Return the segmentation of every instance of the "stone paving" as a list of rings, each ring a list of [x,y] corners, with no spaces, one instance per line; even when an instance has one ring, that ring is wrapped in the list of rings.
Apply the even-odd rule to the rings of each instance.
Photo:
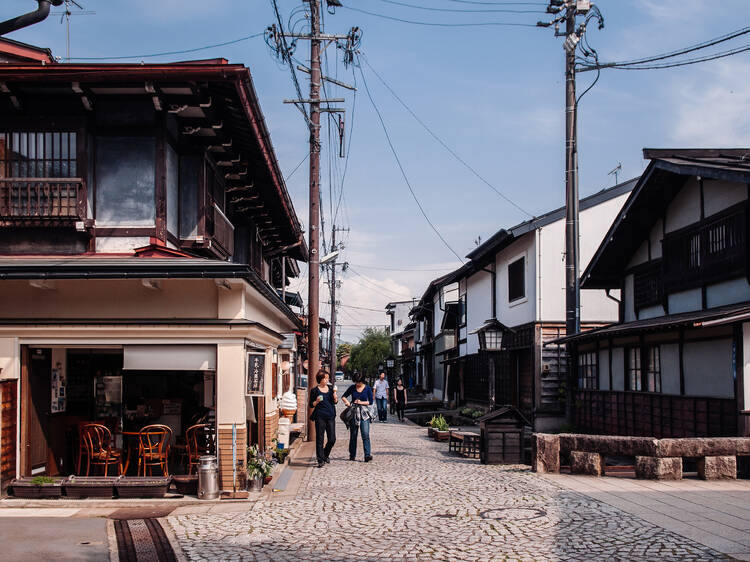
[[[482,560],[683,560],[730,559],[725,556],[610,505],[564,488],[519,466],[484,466],[480,462],[447,455],[447,444],[427,440],[426,429],[390,421],[386,424],[374,423],[371,431],[374,461],[362,463],[361,440],[358,462],[348,462],[348,434],[341,424],[337,429],[338,441],[332,453],[332,463],[321,469],[309,468],[296,496],[280,501],[272,497],[259,500],[245,513],[174,515],[167,518],[188,560]]]

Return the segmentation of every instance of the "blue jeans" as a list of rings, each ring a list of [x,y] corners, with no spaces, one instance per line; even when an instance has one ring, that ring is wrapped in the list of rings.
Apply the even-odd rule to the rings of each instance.
[[[387,421],[387,398],[376,398],[377,405],[378,415],[380,421]]]
[[[357,448],[357,436],[359,431],[361,430],[365,458],[371,456],[371,446],[369,434],[370,424],[369,420],[362,420],[359,426],[351,423],[350,427],[349,454],[351,459],[356,458]]]

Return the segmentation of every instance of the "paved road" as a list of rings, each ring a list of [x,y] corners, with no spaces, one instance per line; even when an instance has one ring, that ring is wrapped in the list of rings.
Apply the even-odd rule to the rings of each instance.
[[[386,424],[375,423],[371,431],[375,458],[372,463],[356,462],[348,461],[346,431],[339,425],[339,440],[333,451],[331,464],[322,469],[308,468],[296,494],[286,498],[264,497],[247,512],[174,515],[167,518],[189,560],[507,560],[612,560],[689,560],[728,559],[722,554],[612,506],[575,491],[565,489],[551,479],[535,475],[524,467],[479,465],[478,461],[447,456],[447,445],[427,440],[425,429],[390,421]]]
[[[105,519],[83,519],[63,517],[30,517],[17,513],[11,516],[7,513],[0,517],[0,559],[9,562],[45,562],[50,560],[61,561],[97,561],[109,560],[109,551]],[[27,510],[29,516],[36,513]]]

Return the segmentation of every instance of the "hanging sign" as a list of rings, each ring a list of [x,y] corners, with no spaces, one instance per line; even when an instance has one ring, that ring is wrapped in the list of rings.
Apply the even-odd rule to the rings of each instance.
[[[258,353],[252,352],[247,354],[247,374],[246,395],[263,395],[264,391],[265,353]]]

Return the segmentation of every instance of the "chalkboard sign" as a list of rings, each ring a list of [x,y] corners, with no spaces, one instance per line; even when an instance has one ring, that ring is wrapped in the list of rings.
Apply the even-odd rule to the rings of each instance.
[[[265,353],[247,353],[247,376],[246,395],[264,395]]]

